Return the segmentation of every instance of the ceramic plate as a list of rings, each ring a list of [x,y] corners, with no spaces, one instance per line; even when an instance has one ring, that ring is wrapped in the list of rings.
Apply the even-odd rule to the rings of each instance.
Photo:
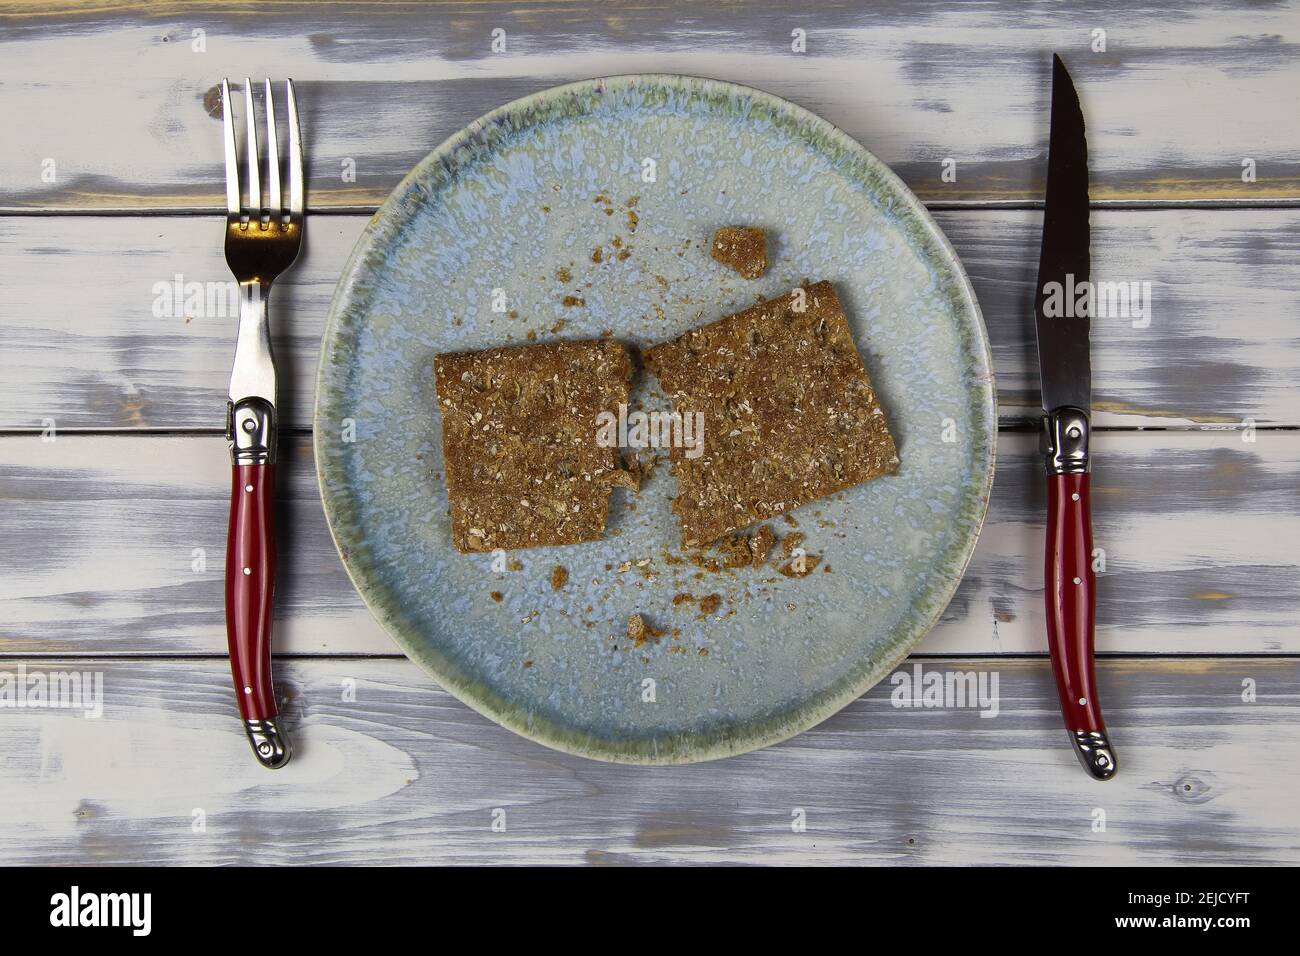
[[[343,561],[362,598],[407,655],[462,701],[501,724],[544,745],[592,758],[637,763],[685,763],[741,753],[791,737],[835,713],[888,673],[933,625],[951,598],[975,546],[992,482],[996,419],[989,349],[977,302],[952,249],[917,199],[882,163],[836,128],[802,108],[754,89],[690,76],[637,75],[578,82],[521,99],[488,114],[439,146],[406,177],[366,228],[339,283],[324,337],[315,416],[316,463],[327,517]],[[787,579],[770,567],[715,574],[680,561],[677,523],[669,509],[676,481],[663,463],[637,494],[616,490],[606,538],[589,544],[511,552],[505,559],[457,553],[452,546],[431,361],[439,352],[609,335],[646,347],[812,280],[834,282],[900,448],[899,472],[794,511],[807,550],[823,563],[805,579]],[[713,230],[729,224],[762,225],[772,237],[767,275],[747,281],[709,258]],[[625,639],[628,617],[636,612],[667,634],[638,648]],[[639,376],[633,398],[663,404],[655,382]],[[673,597],[719,595],[713,615]],[[550,574],[565,566],[569,583],[553,590]],[[795,530],[779,518],[770,523],[780,536]]]

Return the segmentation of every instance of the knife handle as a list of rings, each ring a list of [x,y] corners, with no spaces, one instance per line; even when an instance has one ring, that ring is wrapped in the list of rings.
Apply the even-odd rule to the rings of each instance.
[[[1106,732],[1097,696],[1094,660],[1094,636],[1096,581],[1092,558],[1089,458],[1090,424],[1086,411],[1066,405],[1049,413],[1045,421],[1044,444],[1048,482],[1048,512],[1044,576],[1048,642],[1061,710],[1076,754],[1087,772],[1100,781],[1112,778],[1117,770],[1116,757]]]
[[[256,758],[264,766],[275,770],[285,765],[292,755],[288,741],[280,729],[271,676],[271,643],[276,557],[274,513],[274,465],[273,461],[247,462],[236,444],[233,449],[232,486],[226,562],[225,602],[228,643],[232,675],[239,711]],[[242,403],[232,408],[231,420],[243,423],[256,419],[257,408]],[[245,435],[256,430],[245,427]]]
[[[1076,753],[1085,769],[1097,780],[1111,779],[1117,768],[1114,752],[1107,736],[1097,694],[1094,661],[1094,633],[1096,580],[1092,565],[1092,545],[1089,473],[1048,474],[1048,519],[1046,539],[1045,592],[1048,643],[1061,710]]]

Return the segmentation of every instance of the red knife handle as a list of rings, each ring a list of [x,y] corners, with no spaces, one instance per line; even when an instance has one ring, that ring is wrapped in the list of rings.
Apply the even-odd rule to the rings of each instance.
[[[1094,661],[1094,631],[1097,578],[1093,569],[1090,497],[1090,476],[1085,469],[1052,473],[1052,457],[1049,458],[1045,575],[1045,592],[1048,643],[1061,710],[1075,750],[1086,771],[1099,780],[1111,779],[1117,768],[1114,751],[1107,736],[1097,694]],[[1073,467],[1086,469],[1086,416],[1076,426],[1085,443],[1082,458]],[[1066,456],[1058,456],[1058,467],[1071,467]],[[1049,418],[1049,444],[1052,436]]]
[[[233,681],[240,714],[256,758],[265,766],[275,770],[287,763],[292,753],[288,742],[280,728],[272,683],[271,645],[276,557],[274,513],[274,462],[249,463],[241,461],[238,445],[232,451],[234,458],[226,563],[225,601],[228,644]],[[240,422],[240,406],[236,406],[231,418]]]

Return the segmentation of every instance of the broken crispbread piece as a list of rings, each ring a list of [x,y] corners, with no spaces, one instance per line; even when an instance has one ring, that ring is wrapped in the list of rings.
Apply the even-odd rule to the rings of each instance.
[[[658,379],[679,414],[703,413],[703,450],[693,460],[677,447],[669,453],[679,492],[673,506],[682,523],[682,545],[687,548],[706,547],[725,534],[897,469],[899,461],[892,437],[832,284],[822,281],[712,323],[644,352],[644,364]]]
[[[746,278],[753,279],[761,277],[767,269],[766,242],[766,232],[759,227],[721,227],[714,234],[711,249],[712,258],[736,271]]]
[[[619,470],[618,449],[597,444],[598,416],[603,412],[616,414],[620,403],[627,404],[631,365],[623,344],[605,340],[585,340],[437,355],[434,359],[437,395],[443,423],[443,447],[455,548],[466,553],[575,543],[599,538],[605,529],[610,491]]]

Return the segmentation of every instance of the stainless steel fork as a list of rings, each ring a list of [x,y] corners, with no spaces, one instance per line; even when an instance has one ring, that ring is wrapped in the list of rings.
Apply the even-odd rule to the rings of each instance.
[[[271,678],[271,637],[276,557],[274,517],[274,482],[278,421],[275,369],[270,338],[267,306],[271,282],[295,263],[301,246],[304,221],[304,187],[301,138],[293,83],[286,80],[289,145],[287,206],[283,203],[279,149],[271,82],[265,81],[268,196],[262,195],[256,116],[251,82],[245,78],[244,92],[247,205],[242,202],[238,153],[229,84],[224,78],[221,84],[227,204],[224,254],[240,288],[240,318],[227,412],[226,433],[232,458],[233,476],[226,564],[226,624],[233,680],[241,718],[255,755],[262,765],[275,770],[287,764],[293,750],[280,726]]]

